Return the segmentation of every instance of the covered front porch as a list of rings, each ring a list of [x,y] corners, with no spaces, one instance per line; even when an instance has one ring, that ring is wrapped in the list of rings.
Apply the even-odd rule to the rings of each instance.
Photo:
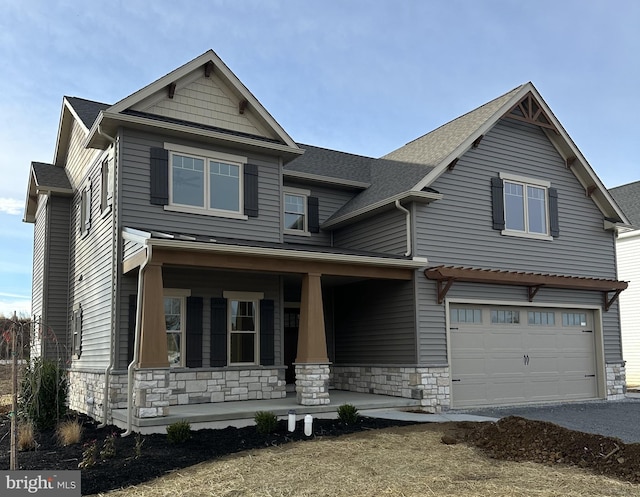
[[[280,417],[287,416],[290,411],[294,410],[299,421],[308,413],[315,417],[326,418],[336,417],[337,409],[342,404],[352,404],[361,412],[367,410],[408,410],[420,408],[420,401],[406,398],[335,390],[331,390],[331,404],[311,406],[302,406],[298,404],[295,393],[290,393],[282,399],[236,401],[217,403],[183,405],[173,406],[167,416],[150,418],[134,418],[132,430],[142,433],[166,433],[166,426],[179,421],[188,421],[194,430],[208,428],[222,428],[228,426],[245,426],[254,424],[254,416],[257,411],[269,411]],[[112,411],[113,424],[122,428],[127,428],[127,409],[116,409]]]

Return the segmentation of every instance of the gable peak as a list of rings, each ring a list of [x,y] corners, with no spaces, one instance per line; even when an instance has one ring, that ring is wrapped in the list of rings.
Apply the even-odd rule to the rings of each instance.
[[[538,100],[531,91],[528,91],[522,99],[510,108],[504,116],[504,117],[525,122],[556,131],[558,131]]]

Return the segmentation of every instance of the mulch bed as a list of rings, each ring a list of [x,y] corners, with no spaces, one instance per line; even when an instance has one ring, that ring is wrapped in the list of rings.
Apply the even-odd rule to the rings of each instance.
[[[84,416],[78,416],[85,426],[82,443],[66,447],[59,446],[52,431],[37,434],[37,450],[18,453],[19,469],[28,470],[33,469],[62,470],[77,469],[88,446],[93,443],[102,449],[107,438],[114,437],[115,457],[100,458],[96,465],[82,470],[82,493],[88,495],[141,483],[179,469],[226,455],[250,449],[281,445],[293,441],[340,435],[361,431],[412,424],[403,422],[363,417],[354,425],[346,425],[336,420],[314,419],[314,436],[306,437],[303,432],[303,421],[299,421],[294,434],[286,431],[286,421],[280,421],[276,432],[268,435],[259,434],[254,427],[197,430],[189,440],[181,444],[170,444],[165,434],[119,437],[123,430],[110,426],[98,430],[96,422]],[[441,427],[446,433],[443,437],[443,443],[463,442],[477,447],[492,458],[514,461],[530,461],[551,465],[561,464],[581,467],[597,473],[640,484],[640,444],[625,444],[618,439],[573,431],[551,423],[509,416],[496,423],[473,423],[469,422],[449,423]],[[6,414],[0,414],[0,469],[5,470],[9,468],[9,420]],[[142,440],[138,452],[135,445]]]

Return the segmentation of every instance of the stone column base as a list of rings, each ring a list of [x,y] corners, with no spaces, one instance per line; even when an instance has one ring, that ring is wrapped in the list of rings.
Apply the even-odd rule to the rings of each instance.
[[[169,398],[172,392],[169,386],[169,381],[170,373],[169,369],[158,369],[154,370],[142,369],[134,372],[133,392],[134,410],[134,416],[138,418],[148,418],[165,416],[169,414]]]
[[[607,394],[607,400],[623,400],[626,396],[626,376],[625,361],[618,363],[606,363],[606,370]]]
[[[330,364],[316,364],[302,363],[300,364],[295,364],[296,386],[297,400],[298,404],[307,406],[326,405],[330,403],[329,390],[329,382]]]

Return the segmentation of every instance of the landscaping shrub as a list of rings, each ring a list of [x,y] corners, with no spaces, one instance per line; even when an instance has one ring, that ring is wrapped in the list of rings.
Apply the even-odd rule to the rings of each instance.
[[[83,427],[79,420],[67,420],[59,423],[56,429],[56,435],[60,444],[64,446],[74,445],[80,442],[82,438]]]
[[[22,395],[20,401],[20,406],[24,415],[33,421],[37,430],[45,430],[54,428],[67,411],[67,401],[68,385],[65,371],[54,361],[39,359],[33,361],[25,371],[22,383]]]
[[[263,434],[267,434],[272,433],[276,430],[277,426],[277,419],[276,415],[271,412],[265,411],[257,411],[254,416],[254,420],[256,424],[256,429],[258,433]]]
[[[350,404],[344,404],[339,406],[337,410],[339,420],[346,424],[355,424],[359,418],[359,414],[357,408]]]
[[[22,451],[33,450],[36,448],[35,433],[33,422],[30,420],[26,420],[24,421],[20,421],[18,425],[18,450]]]
[[[167,432],[167,438],[170,443],[183,443],[191,437],[191,427],[189,422],[182,420],[184,421],[179,421],[167,426],[166,430]]]

